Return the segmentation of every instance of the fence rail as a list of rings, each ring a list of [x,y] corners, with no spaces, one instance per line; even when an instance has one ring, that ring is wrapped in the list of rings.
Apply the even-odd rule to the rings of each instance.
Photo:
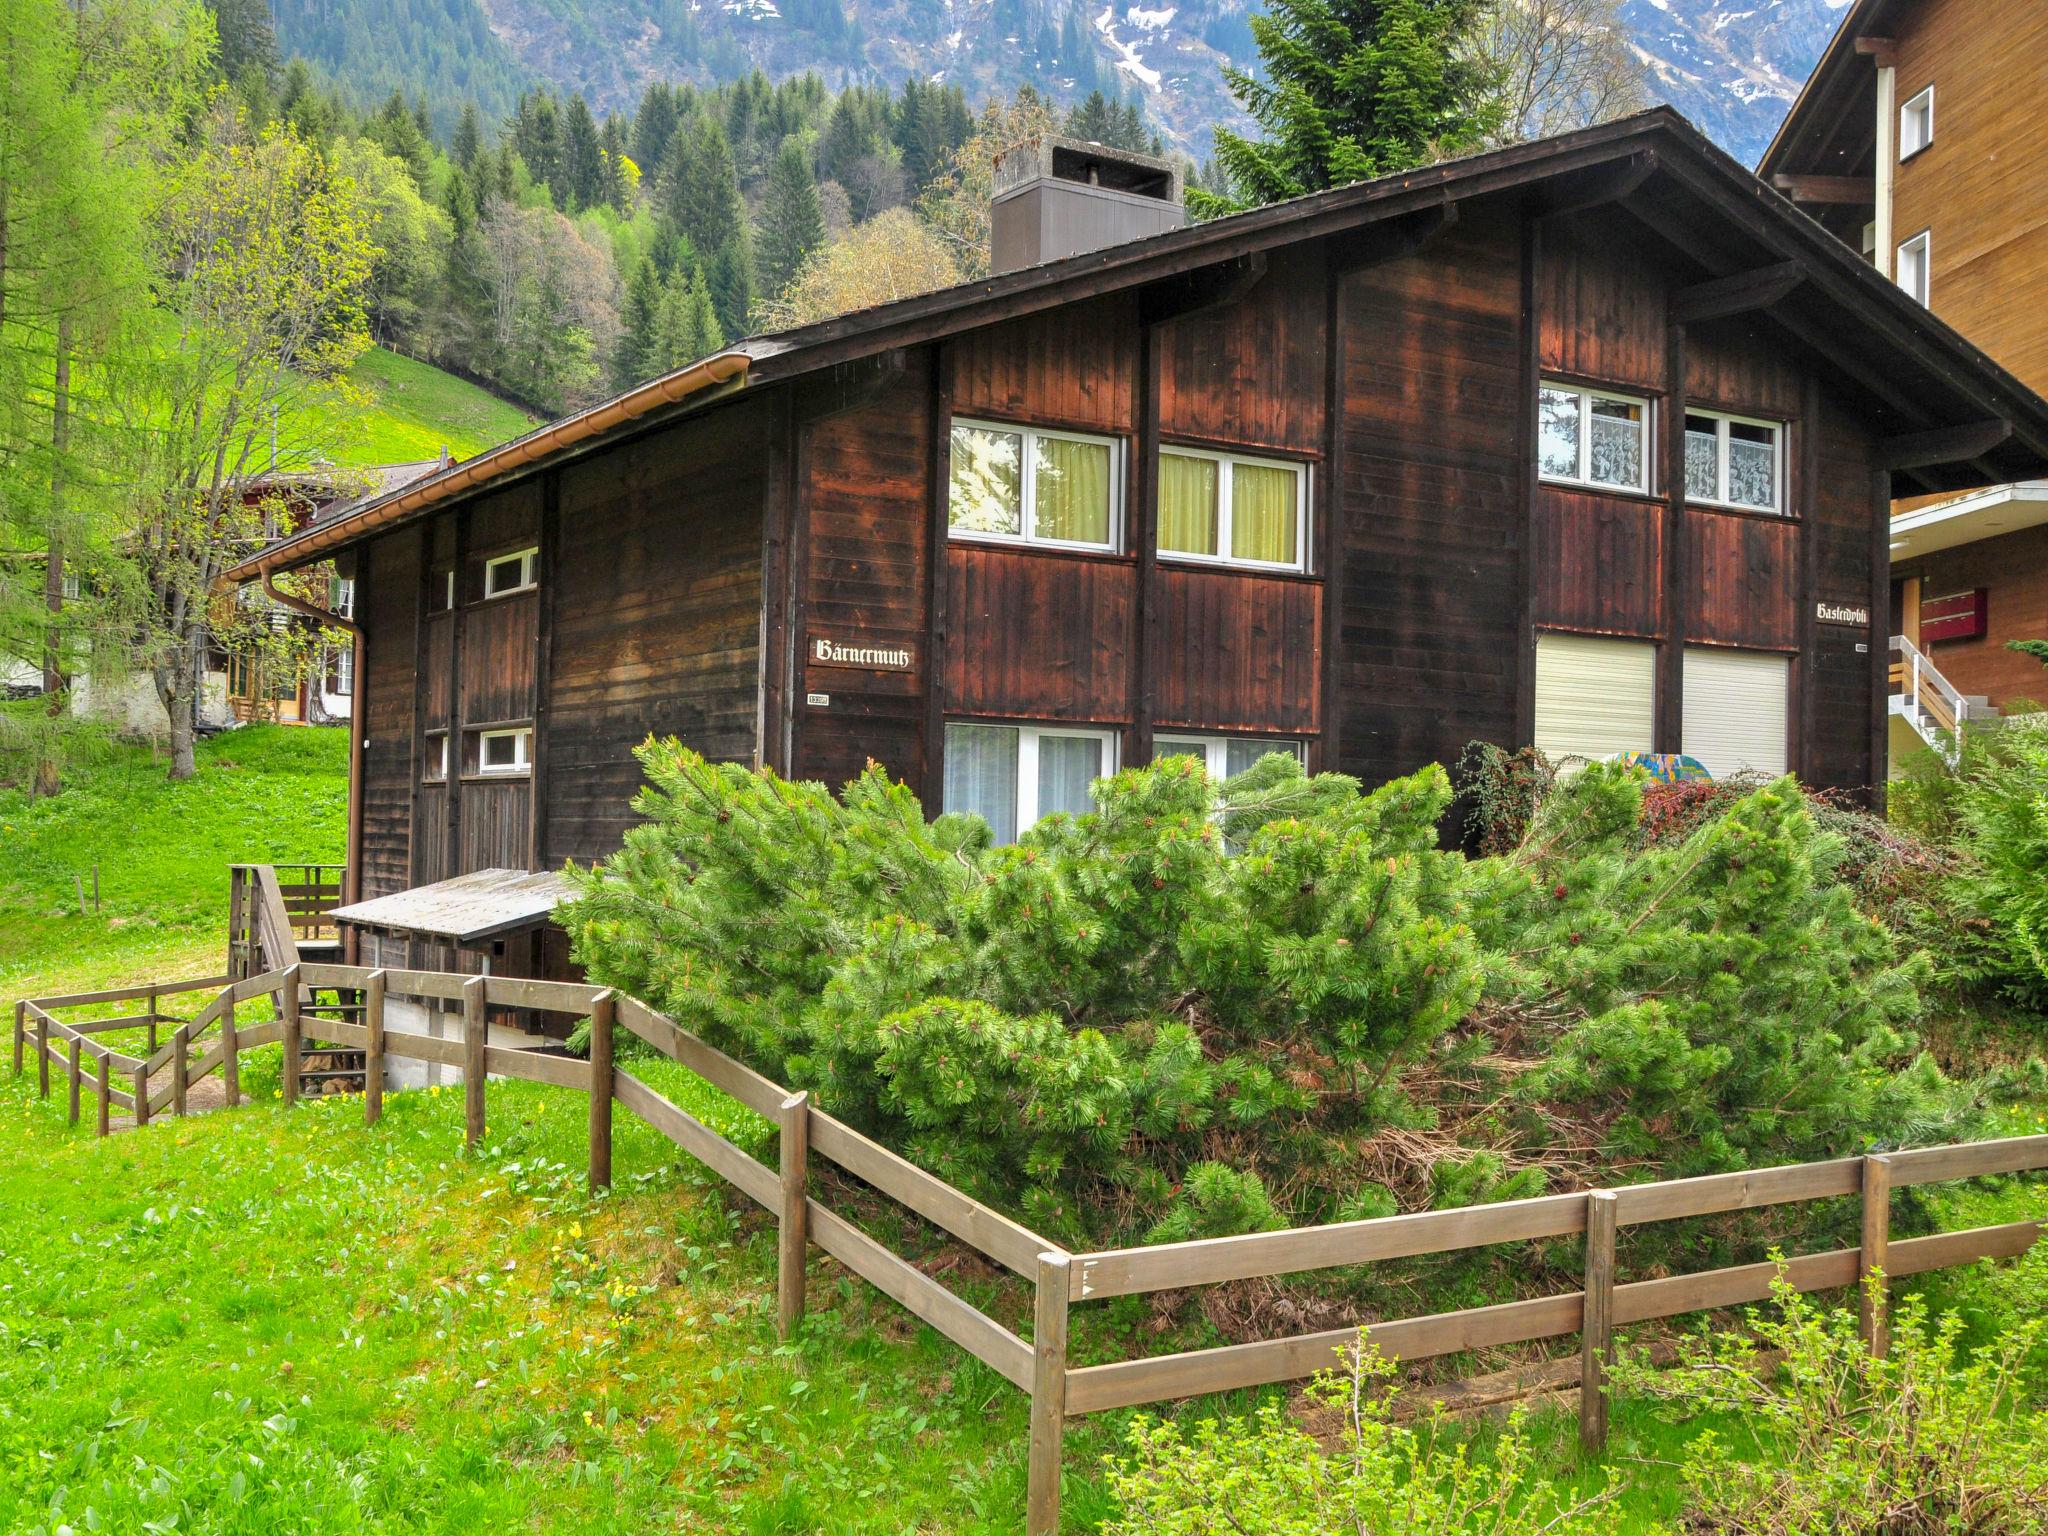
[[[397,1056],[462,1068],[468,1144],[484,1136],[486,1076],[518,1077],[590,1094],[589,1179],[594,1189],[611,1183],[613,1105],[629,1110],[777,1219],[779,1327],[785,1336],[802,1320],[807,1249],[818,1247],[1031,1397],[1026,1532],[1038,1536],[1058,1530],[1062,1441],[1067,1417],[1301,1378],[1328,1367],[1358,1327],[1082,1367],[1068,1363],[1071,1306],[1100,1299],[1583,1234],[1585,1284],[1576,1292],[1369,1325],[1369,1339],[1388,1357],[1411,1362],[1493,1346],[1580,1337],[1582,1439],[1592,1450],[1604,1446],[1608,1400],[1604,1377],[1615,1327],[1765,1300],[1780,1267],[1763,1263],[1617,1284],[1615,1238],[1622,1227],[1850,1196],[1863,1203],[1859,1246],[1787,1259],[1781,1270],[1798,1290],[1847,1288],[1875,1270],[1895,1278],[2027,1251],[2048,1223],[2027,1221],[1890,1242],[1891,1193],[1899,1187],[2048,1168],[2048,1135],[1945,1146],[1244,1236],[1073,1254],[973,1199],[687,1031],[640,1001],[589,985],[303,962],[265,973],[23,1000],[15,1006],[12,1067],[18,1076],[32,1046],[41,1096],[49,1097],[52,1063],[66,1075],[73,1124],[89,1089],[97,1100],[99,1134],[107,1134],[112,1105],[132,1111],[139,1125],[166,1105],[183,1115],[191,1087],[218,1070],[238,1103],[240,1053],[274,1041],[285,1043],[284,1100],[295,1102],[301,1035],[366,1052],[365,1123],[380,1120],[384,1061]],[[838,1167],[1034,1285],[1031,1341],[950,1291],[810,1193],[813,1161]],[[613,1061],[614,1030],[621,1027],[779,1128],[778,1167],[769,1167]],[[589,1061],[489,1045],[489,1009],[522,1008],[591,1018]],[[449,1038],[387,1027],[388,1000],[408,997],[460,1005],[462,1032]],[[303,994],[335,988],[361,996],[360,1021],[302,1016]],[[144,1013],[67,1024],[56,1011],[141,1000]],[[119,1027],[148,1030],[147,1057],[115,1051],[92,1037]],[[187,1021],[160,1012],[164,998],[209,991],[217,994]],[[1862,1327],[1873,1351],[1885,1348],[1883,1308],[1866,1302]],[[269,996],[276,1018],[242,1026],[237,1008]],[[162,1023],[177,1024],[167,1044],[155,1038]]]

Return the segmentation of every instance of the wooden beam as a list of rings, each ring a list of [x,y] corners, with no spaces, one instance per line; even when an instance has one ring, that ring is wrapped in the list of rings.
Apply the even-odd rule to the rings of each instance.
[[[1796,203],[1843,205],[1868,205],[1876,202],[1873,181],[1863,177],[1798,173],[1780,173],[1772,177],[1773,186]]]
[[[1173,276],[1140,290],[1139,299],[1140,324],[1154,325],[1238,302],[1267,275],[1268,261],[1264,252],[1254,252]]]
[[[1971,423],[1896,436],[1882,441],[1878,446],[1876,462],[1888,470],[1899,471],[1969,461],[1989,452],[2012,438],[2012,423],[2003,419],[1990,419]]]
[[[1683,324],[1719,319],[1771,307],[1788,297],[1804,280],[1804,270],[1797,261],[1787,261],[1705,281],[1672,292],[1667,316],[1672,323]]]
[[[1853,47],[1856,54],[1873,58],[1878,67],[1892,67],[1896,61],[1897,43],[1894,38],[1877,36],[1862,36],[1854,39]]]
[[[1340,279],[1347,273],[1419,253],[1457,225],[1460,216],[1458,203],[1446,201],[1440,205],[1344,232],[1329,243],[1329,269],[1333,279]]]
[[[1658,168],[1659,161],[1655,150],[1643,150],[1610,165],[1573,175],[1560,176],[1545,189],[1540,206],[1543,213],[1553,216],[1588,210],[1624,199],[1638,190]]]

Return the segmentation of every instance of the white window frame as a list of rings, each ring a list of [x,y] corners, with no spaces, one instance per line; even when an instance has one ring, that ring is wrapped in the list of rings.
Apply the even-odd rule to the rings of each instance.
[[[1094,739],[1103,745],[1098,777],[1109,777],[1118,771],[1118,740],[1116,731],[1053,723],[1036,725],[1007,721],[995,721],[961,718],[945,720],[945,726],[967,726],[1011,730],[1017,733],[1017,788],[1016,829],[1019,837],[1042,817],[1038,805],[1038,741],[1044,735]]]
[[[1898,159],[1902,163],[1932,146],[1934,136],[1934,86],[1932,82],[1900,106]],[[1909,130],[1916,122],[1918,126],[1917,134]]]
[[[354,648],[351,644],[332,647],[333,666],[332,671],[334,686],[331,691],[335,697],[353,697]]]
[[[1654,401],[1644,396],[1551,378],[1539,380],[1538,397],[1530,406],[1537,413],[1536,432],[1532,435],[1539,477],[1544,482],[1604,491],[1643,495],[1653,494]],[[1597,480],[1591,477],[1591,401],[1598,399],[1630,404],[1641,408],[1641,448],[1639,459],[1642,471],[1638,484]],[[1581,430],[1579,436],[1577,474],[1561,476],[1543,469],[1540,444],[1542,396],[1545,392],[1572,393],[1581,397]]]
[[[1686,504],[1778,516],[1787,516],[1785,464],[1789,430],[1786,422],[1762,418],[1754,418],[1688,405],[1681,418],[1680,431],[1682,439],[1689,431],[1685,419],[1696,417],[1710,419],[1715,423],[1717,496],[1694,496],[1688,488],[1685,498]],[[1728,499],[1730,430],[1732,424],[1767,428],[1773,431],[1773,503],[1769,506],[1757,506]]]
[[[1271,752],[1293,752],[1299,762],[1306,764],[1305,743],[1299,738],[1271,738],[1243,735],[1218,735],[1164,730],[1154,734],[1154,759],[1174,755],[1200,756],[1210,779],[1220,782],[1227,777],[1228,747],[1233,744],[1254,743]]]
[[[482,600],[487,601],[532,590],[536,584],[537,550],[535,546],[491,557],[484,561]],[[493,574],[505,566],[515,566],[518,578],[516,584],[509,586],[495,586]]]
[[[1246,569],[1305,573],[1309,567],[1308,514],[1311,466],[1305,461],[1209,449],[1169,442],[1159,445],[1160,458],[1171,455],[1212,461],[1220,465],[1218,479],[1217,554],[1165,549],[1154,531],[1155,555],[1159,560]],[[1290,471],[1295,477],[1295,543],[1298,557],[1292,562],[1254,560],[1231,555],[1234,470],[1238,465]]]
[[[1124,501],[1124,444],[1122,438],[968,417],[955,417],[948,422],[948,442],[954,427],[1018,436],[1022,439],[1020,462],[1020,532],[1016,534],[954,527],[952,520],[949,474],[947,530],[949,539],[1010,545],[1114,553],[1122,549]],[[1108,539],[1102,542],[1048,538],[1036,534],[1036,476],[1037,444],[1047,439],[1108,447],[1110,453]]]
[[[1924,229],[1917,234],[1899,243],[1896,249],[1893,273],[1895,282],[1905,292],[1926,307],[1931,305],[1931,229]],[[1910,285],[1904,280],[1903,269],[1909,251],[1916,251],[1919,268],[1919,280],[1917,285]]]
[[[479,732],[478,776],[520,776],[530,772],[532,727],[518,727]],[[514,762],[508,765],[492,765],[488,760],[488,747],[492,741],[510,739],[514,744]]]
[[[339,617],[351,619],[354,615],[355,582],[353,578],[332,577],[330,599],[330,610]]]

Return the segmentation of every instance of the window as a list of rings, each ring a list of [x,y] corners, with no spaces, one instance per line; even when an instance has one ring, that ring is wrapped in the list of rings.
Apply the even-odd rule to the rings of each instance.
[[[328,670],[328,692],[338,697],[352,697],[354,655],[352,646],[339,646],[330,651],[330,666]]]
[[[1260,738],[1183,735],[1169,733],[1154,735],[1154,759],[1175,755],[1189,755],[1201,759],[1211,779],[1220,780],[1245,772],[1269,753],[1283,753],[1302,760],[1303,744],[1297,740]]]
[[[1706,648],[1686,648],[1683,659],[1682,751],[1698,760],[1717,778],[1744,771],[1780,776],[1788,770],[1789,714],[1789,661],[1781,655]]]
[[[1685,418],[1685,471],[1687,500],[1755,510],[1780,511],[1781,507],[1783,425],[1710,412],[1688,411]]]
[[[424,781],[445,781],[448,776],[448,737],[446,732],[428,736],[425,740],[422,756],[421,776]]]
[[[447,569],[429,576],[429,613],[451,612],[456,607],[456,575],[453,569]]]
[[[1604,760],[1624,752],[1655,749],[1655,646],[1648,643],[1562,634],[1543,634],[1536,641],[1534,745],[1552,759]]]
[[[1302,464],[1242,457],[1178,447],[1160,451],[1158,497],[1158,552],[1163,555],[1269,568],[1299,570],[1305,567],[1306,470]]]
[[[347,578],[335,577],[330,580],[329,609],[339,617],[350,618],[354,617],[354,580]]]
[[[1647,401],[1571,385],[1544,383],[1539,392],[1538,449],[1540,473],[1544,479],[1639,492],[1649,490],[1647,441],[1649,409]]]
[[[1898,158],[1903,161],[1931,145],[1933,135],[1934,88],[1931,84],[1901,106],[1900,114]]]
[[[1931,232],[1924,231],[1897,246],[1895,276],[1898,286],[1923,305],[1928,305],[1931,286]]]
[[[957,537],[1107,550],[1116,546],[1120,508],[1119,445],[1114,440],[1014,427],[957,422],[951,428],[948,510],[950,532]]]
[[[493,558],[485,562],[483,595],[486,600],[530,589],[533,586],[537,549],[530,548]],[[451,591],[450,606],[454,603]]]
[[[480,735],[478,772],[485,775],[522,774],[528,772],[532,732],[529,727],[509,730],[486,731]]]
[[[1061,728],[952,723],[945,726],[943,810],[978,814],[987,821],[998,843],[1009,843],[1041,817],[1058,812],[1078,814],[1091,810],[1090,783],[1114,770],[1113,738],[1110,733]]]

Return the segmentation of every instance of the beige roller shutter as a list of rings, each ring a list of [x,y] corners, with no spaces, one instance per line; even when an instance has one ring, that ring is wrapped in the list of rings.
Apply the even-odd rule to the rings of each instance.
[[[1554,761],[1565,757],[1601,761],[1622,752],[1653,750],[1655,730],[1655,647],[1649,643],[1546,633],[1537,638],[1534,737],[1536,746]]]
[[[1684,653],[1683,751],[1701,762],[1717,778],[1748,770],[1778,776],[1789,770],[1789,660],[1781,655],[1690,647]]]

